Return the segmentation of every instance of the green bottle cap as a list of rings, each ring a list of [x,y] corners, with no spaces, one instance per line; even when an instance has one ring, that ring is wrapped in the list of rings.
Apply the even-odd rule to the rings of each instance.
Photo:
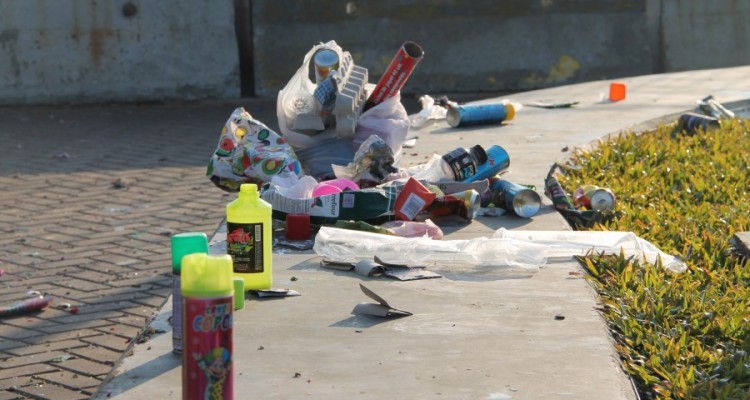
[[[232,294],[234,289],[233,264],[231,256],[226,254],[217,256],[213,256],[201,253],[194,253],[185,256],[182,260],[181,289],[183,297],[193,297],[206,298],[227,296]]]
[[[179,275],[181,272],[181,261],[185,255],[196,253],[208,253],[208,243],[206,234],[201,232],[190,232],[173,235],[171,239],[171,249],[173,273]]]
[[[234,311],[244,309],[245,305],[245,296],[244,283],[244,279],[236,277],[233,278],[234,290]]]

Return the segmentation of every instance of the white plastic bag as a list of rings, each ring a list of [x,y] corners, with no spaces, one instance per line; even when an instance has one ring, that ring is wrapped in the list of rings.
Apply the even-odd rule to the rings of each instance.
[[[525,243],[520,248],[517,242],[509,239],[492,239],[481,237],[469,240],[433,240],[427,237],[409,238],[335,228],[323,226],[315,237],[314,251],[319,255],[329,260],[347,262],[356,262],[363,259],[371,259],[376,256],[384,261],[396,264],[419,264],[427,266],[433,271],[454,277],[477,275],[490,279],[526,277],[533,275],[547,262],[542,254],[543,246]]]
[[[407,136],[409,128],[409,120],[408,115],[403,105],[400,100],[400,92],[366,111],[360,115],[353,140],[354,148],[358,148],[372,135],[376,135],[385,141],[393,151],[394,155],[399,155],[401,151],[401,147]]]
[[[638,257],[641,262],[656,263],[659,257],[664,268],[677,273],[684,272],[687,268],[686,264],[677,258],[665,253],[649,242],[639,237],[632,232],[614,231],[514,231],[501,228],[493,233],[493,238],[506,239],[511,239],[518,242],[542,246],[544,256],[548,258],[566,258],[578,255],[585,255],[591,252],[619,255],[622,250],[626,257]]]
[[[277,97],[277,116],[281,133],[295,149],[303,149],[313,146],[319,141],[336,137],[335,129],[331,127],[326,129],[320,116],[320,106],[314,95],[316,85],[310,79],[310,65],[313,55],[319,50],[323,48],[331,49],[341,56],[342,50],[334,40],[313,46],[305,56],[302,64],[286,85],[279,93]]]

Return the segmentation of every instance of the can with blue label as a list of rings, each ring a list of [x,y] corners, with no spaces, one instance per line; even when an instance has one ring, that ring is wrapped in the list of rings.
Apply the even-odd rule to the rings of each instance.
[[[503,179],[496,179],[491,179],[489,190],[491,194],[491,202],[498,206],[523,218],[530,218],[535,215],[541,209],[541,198],[537,192],[525,186]]]
[[[509,168],[510,162],[509,156],[506,150],[500,146],[496,145],[492,145],[485,150],[486,157],[486,161],[478,165],[477,166],[475,173],[461,181],[466,183],[480,181],[485,179],[489,179],[501,173]]]
[[[509,103],[498,103],[494,104],[472,105],[454,105],[449,108],[446,115],[446,121],[452,127],[493,124],[499,124],[504,121],[508,121],[513,119],[515,115],[515,109],[513,105]]]

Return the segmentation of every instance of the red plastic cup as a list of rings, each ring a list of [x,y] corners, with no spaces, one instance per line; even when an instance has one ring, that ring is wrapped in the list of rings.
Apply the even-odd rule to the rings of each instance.
[[[310,215],[306,214],[288,214],[285,221],[286,223],[285,232],[287,240],[306,240],[310,239],[311,225]]]
[[[626,96],[626,85],[621,82],[614,82],[610,84],[609,101],[617,101],[624,100]]]

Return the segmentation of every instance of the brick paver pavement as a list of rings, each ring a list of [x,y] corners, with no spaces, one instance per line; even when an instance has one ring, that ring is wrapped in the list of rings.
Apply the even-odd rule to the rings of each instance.
[[[211,234],[224,214],[224,205],[234,197],[216,188],[205,176],[206,164],[217,143],[220,130],[234,108],[242,105],[256,117],[276,130],[275,101],[240,100],[207,104],[82,106],[64,107],[0,108],[0,270],[0,306],[24,298],[30,290],[53,295],[54,305],[40,312],[0,319],[0,399],[87,399],[95,392],[171,294],[170,235],[181,232],[200,231]],[[68,303],[77,313],[63,307]]]

